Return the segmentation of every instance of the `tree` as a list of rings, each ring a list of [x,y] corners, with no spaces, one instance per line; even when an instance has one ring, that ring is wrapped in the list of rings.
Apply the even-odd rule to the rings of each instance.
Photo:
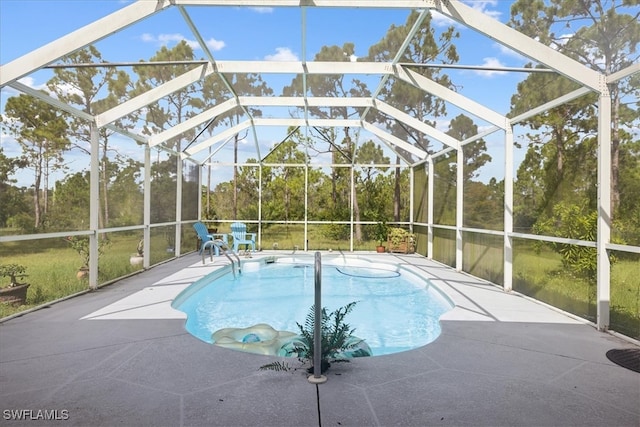
[[[237,96],[265,96],[270,95],[274,92],[262,79],[260,74],[235,74],[213,75],[207,78],[203,85],[202,91],[204,99],[208,106],[212,106],[220,103],[234,96],[229,89],[232,85]],[[209,126],[208,130],[212,133],[214,128],[221,126],[230,128],[240,123],[241,118],[247,113],[254,117],[259,117],[263,114],[260,109],[253,107],[244,109],[237,107],[216,118]],[[238,219],[239,168],[238,163],[238,153],[239,143],[246,135],[242,136],[237,133],[234,136],[234,160],[233,179],[232,218]]]
[[[51,221],[59,230],[82,230],[88,228],[90,214],[89,207],[86,201],[89,200],[90,186],[90,171],[83,171],[69,175],[62,180],[56,182],[53,192],[53,201],[51,211]]]
[[[18,158],[10,158],[5,155],[0,145],[0,226],[6,226],[8,219],[20,213],[24,212],[25,208],[22,195],[18,188],[11,184],[17,183],[15,179],[10,178],[14,173],[16,169],[26,167],[26,162]]]
[[[491,156],[487,154],[486,144],[483,139],[479,139],[471,143],[467,144],[463,147],[464,161],[464,169],[463,173],[464,181],[469,181],[478,176],[478,172],[486,163],[491,161]],[[459,141],[462,141],[478,134],[478,128],[474,121],[462,113],[450,121],[449,128],[446,133]]]
[[[347,81],[344,75],[334,74],[312,75],[306,77],[306,86],[301,75],[296,76],[292,81],[291,85],[284,87],[283,92],[284,96],[306,96],[305,87],[313,96],[324,97],[359,97],[370,96],[370,92],[364,83],[357,79]],[[328,150],[331,154],[333,164],[348,164],[353,162],[355,146],[350,127],[343,127],[341,142],[339,132],[334,128],[313,128],[320,139],[328,144]],[[349,170],[345,168],[331,168],[331,202],[333,215],[331,219],[349,219],[350,194],[353,190]],[[342,47],[335,45],[322,47],[320,51],[314,56],[314,61],[329,61],[342,62],[349,61],[355,50],[355,45],[351,43],[344,43]],[[314,116],[325,119],[336,118],[348,119],[357,114],[357,110],[347,107],[311,107],[307,110]],[[354,198],[353,212],[355,223],[355,240],[362,241],[362,232],[360,224],[360,210],[357,199]]]
[[[363,220],[376,221],[382,221],[386,222],[390,217],[389,207],[392,206],[392,194],[387,191],[389,187],[384,173],[390,168],[369,167],[364,166],[355,173],[356,189],[356,195],[361,195],[360,204]],[[375,164],[390,164],[390,159],[384,153],[380,145],[370,139],[359,146],[356,151],[355,162],[360,165]]]
[[[144,119],[143,133],[149,135],[157,134],[169,129],[185,121],[201,112],[205,106],[202,95],[202,86],[201,82],[195,82],[180,90],[175,91],[160,100],[148,105],[145,110]],[[182,40],[172,48],[164,46],[146,63],[132,67],[138,78],[130,95],[134,97],[147,92],[153,88],[169,82],[193,68],[194,64],[186,64],[185,61],[193,61],[195,58],[193,50],[186,41]],[[176,195],[177,181],[183,178],[177,176],[177,162],[181,160],[175,156],[164,157],[158,149],[156,160],[152,166],[151,190],[153,207],[152,212],[152,220],[162,222],[175,220]],[[168,143],[171,148],[178,152],[182,150],[186,141],[193,140],[196,134],[195,129],[191,129],[182,134],[177,136]],[[171,65],[154,66],[152,62],[168,62],[182,62]]]
[[[302,136],[298,130],[287,139],[274,148],[268,156],[264,159],[266,163],[273,163],[296,164],[296,166],[263,166],[263,211],[265,219],[276,219],[288,221],[295,220],[303,220],[305,216],[305,205],[304,201],[305,181],[304,169],[298,165],[303,164],[308,164],[309,160],[308,155],[299,149]]]
[[[48,176],[54,170],[64,168],[62,153],[69,146],[69,141],[66,136],[67,125],[61,113],[48,104],[28,95],[22,94],[8,99],[5,108],[5,115],[2,119],[13,134],[23,150],[22,161],[34,171],[33,199],[34,227],[38,230],[43,224],[43,211],[45,215],[48,208]],[[42,188],[44,185],[44,201],[41,201]]]
[[[369,49],[368,59],[374,61],[392,61],[399,53],[399,62],[406,63],[424,64],[438,62],[449,64],[457,62],[459,58],[453,40],[459,36],[452,25],[438,35],[431,25],[431,15],[427,15],[404,52],[398,52],[420,15],[417,11],[412,11],[404,25],[398,26],[392,25],[383,38]],[[446,113],[445,101],[402,81],[390,78],[386,82],[380,93],[381,98],[391,105],[419,120],[434,127],[436,118]],[[429,153],[433,151],[429,141],[425,135],[404,125],[395,119],[379,114],[375,119],[386,126],[392,134],[404,140],[411,141],[417,146]],[[420,67],[415,70],[422,75],[448,88],[452,89],[453,85],[448,75],[442,73],[440,68]],[[394,195],[394,216],[396,221],[400,221],[400,169],[396,167]],[[396,165],[400,165],[400,157],[410,160],[412,155],[397,147]]]
[[[536,150],[541,157],[538,165],[546,171],[541,180],[542,198],[537,202],[538,209],[546,209],[549,214],[554,204],[570,196],[576,189],[570,188],[570,184],[575,181],[571,179],[575,171],[567,168],[572,153],[582,149],[580,145],[597,132],[597,122],[595,112],[595,95],[587,95],[529,118],[522,123],[534,131],[526,134],[526,139],[530,142],[529,151]],[[561,76],[545,73],[532,73],[528,78],[518,84],[518,93],[512,97],[511,115],[518,115],[578,88],[577,84]]]
[[[462,150],[464,159],[463,170],[464,214],[464,225],[469,227],[482,228],[499,228],[502,222],[502,211],[503,195],[494,191],[497,186],[474,181],[478,176],[478,171],[487,163],[491,161],[491,156],[487,154],[486,143],[482,138],[464,145]],[[465,140],[478,134],[478,128],[471,118],[461,114],[451,120],[447,134],[460,141]]]
[[[637,0],[590,0],[549,0],[532,2],[528,0],[519,0],[512,5],[510,24],[521,32],[537,39],[595,70],[607,75],[617,72],[637,62],[639,56],[638,47],[640,40],[640,12]],[[637,110],[635,114],[628,114],[629,106],[622,104],[621,100],[630,93],[635,93],[635,100],[640,92],[640,88],[631,78],[628,83],[618,82],[608,85],[612,104],[611,127],[612,131],[611,140],[612,173],[611,180],[611,213],[614,215],[620,202],[619,176],[620,170],[621,123],[632,127],[634,122],[638,125]]]
[[[132,87],[127,73],[99,64],[105,62],[100,53],[93,45],[63,57],[60,61],[68,67],[54,69],[54,77],[47,82],[47,86],[62,101],[92,115],[100,114],[128,99],[128,91]],[[118,168],[117,163],[113,163],[114,151],[109,142],[111,136],[114,132],[104,127],[98,130],[98,142],[100,146],[100,161],[99,165],[100,181],[101,205],[99,221],[102,228],[110,225],[111,212],[110,208],[109,185],[115,178],[114,172]],[[73,147],[90,156],[91,150],[91,132],[89,124],[84,119],[70,115],[68,119],[70,136],[74,142]],[[132,128],[133,124],[121,119],[116,123],[123,128]],[[105,89],[107,94],[104,98],[98,98],[104,95]],[[95,64],[89,67],[85,64]]]
[[[108,190],[110,195],[111,226],[121,226],[142,224],[143,220],[143,194],[141,162],[131,159],[120,159],[112,164],[111,173],[113,178]]]

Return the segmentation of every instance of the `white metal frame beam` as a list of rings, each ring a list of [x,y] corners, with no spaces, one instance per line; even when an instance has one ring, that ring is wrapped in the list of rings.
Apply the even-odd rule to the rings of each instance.
[[[83,48],[169,7],[175,2],[171,0],[157,0],[155,1],[138,1],[62,37],[4,65],[0,69],[0,87],[17,80],[59,59],[64,56]]]

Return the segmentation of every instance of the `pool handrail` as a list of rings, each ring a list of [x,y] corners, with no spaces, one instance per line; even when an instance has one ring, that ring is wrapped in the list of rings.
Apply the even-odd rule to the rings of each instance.
[[[314,279],[315,284],[314,299],[314,338],[313,371],[313,375],[308,378],[309,382],[317,384],[326,382],[327,378],[322,375],[321,354],[322,356],[322,333],[321,329],[322,325],[321,284],[321,252],[315,252],[314,265]]]
[[[229,256],[228,252],[229,246],[223,240],[219,239],[215,239],[213,240],[205,242],[202,247],[202,262],[204,265],[205,251],[208,247],[210,254],[211,259],[213,262],[213,249],[214,245],[218,249],[221,254],[227,257],[231,263],[231,267],[234,278],[236,277],[235,266],[233,259]],[[241,261],[238,255],[233,251],[230,252],[237,258],[238,264],[238,273],[241,274]]]

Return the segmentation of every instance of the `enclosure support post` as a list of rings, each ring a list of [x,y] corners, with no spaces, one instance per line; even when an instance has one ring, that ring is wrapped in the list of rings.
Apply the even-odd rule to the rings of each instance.
[[[258,166],[258,228],[257,233],[258,241],[257,243],[259,251],[262,249],[262,213],[263,189],[263,182],[262,178],[263,168],[261,161]]]
[[[354,211],[356,194],[355,193],[355,181],[353,161],[351,163],[351,167],[349,168],[350,172],[350,243],[349,241],[350,247],[349,251],[353,252],[354,248],[354,235],[355,231],[354,222]]]
[[[462,146],[460,145],[457,150],[456,160],[456,260],[455,267],[457,271],[463,271],[463,240],[462,229],[464,222],[464,196],[463,198],[464,190],[464,156]]]
[[[598,106],[598,157],[597,178],[598,182],[597,193],[597,235],[596,239],[597,265],[597,326],[599,330],[605,331],[609,328],[610,320],[610,263],[607,251],[607,245],[610,241],[611,227],[611,131],[611,100],[605,76],[601,76],[602,84]]]
[[[503,269],[503,289],[508,292],[512,291],[513,281],[513,239],[512,235],[513,231],[513,128],[508,119],[505,125],[505,136],[504,191],[504,231],[503,250],[504,254]]]
[[[175,225],[175,235],[173,251],[174,251],[174,256],[179,257],[181,252],[181,238],[182,216],[182,208],[183,176],[183,161],[179,155],[177,161],[176,174],[177,178],[176,187]]]
[[[428,226],[427,235],[427,258],[433,259],[433,246],[434,240],[433,223],[433,219],[434,185],[434,181],[435,177],[434,170],[434,164],[433,159],[430,154],[427,158],[428,175],[427,204],[427,222]]]
[[[410,208],[409,206],[410,218],[409,217],[410,224],[410,232],[414,233],[414,223],[415,219],[414,210],[414,198],[415,184],[414,167],[409,168],[409,181],[410,185],[409,194],[412,196],[409,198]]]
[[[151,209],[150,205],[151,197],[151,150],[149,146],[145,144],[144,159],[144,168],[143,213],[143,217],[144,227],[143,232],[144,246],[143,253],[144,255],[143,266],[146,270],[150,265],[150,260],[151,244],[150,240],[151,236],[150,230],[151,216]]]
[[[314,334],[313,375],[308,378],[309,382],[314,383],[322,383],[326,382],[327,378],[321,374],[322,337],[321,333],[322,321],[321,282],[321,256],[320,252],[315,252],[315,261],[314,265],[315,283],[314,316]]]
[[[304,168],[305,176],[305,180],[304,203],[305,208],[304,213],[304,241],[303,243],[304,251],[308,250],[308,209],[308,204],[309,170],[308,163],[305,163],[305,170]]]
[[[203,193],[202,189],[207,188],[207,194],[208,192],[210,180],[210,177],[208,177],[206,187],[205,187],[204,178],[203,174],[204,168],[203,164],[198,164],[198,192],[197,211],[197,215],[196,217],[198,221],[202,221],[203,202],[203,197],[207,202],[207,206],[210,206],[209,199],[210,195],[208,194],[206,198],[204,197],[206,193]]]
[[[89,287],[96,290],[98,286],[98,269],[99,245],[98,240],[100,237],[97,230],[100,228],[99,219],[100,204],[99,187],[100,178],[99,167],[99,137],[97,124],[90,122],[90,138],[91,148],[90,155],[91,159],[90,182],[90,196],[89,209],[90,207],[89,225],[92,232],[89,238]]]

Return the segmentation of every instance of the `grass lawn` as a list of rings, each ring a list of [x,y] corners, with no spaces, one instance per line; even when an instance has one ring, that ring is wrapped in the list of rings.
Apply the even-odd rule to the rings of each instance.
[[[595,280],[591,281],[584,278],[576,277],[564,269],[559,254],[545,248],[538,252],[530,248],[523,247],[515,250],[513,289],[517,291],[594,322],[597,316],[596,305],[597,301]],[[640,260],[631,258],[617,260],[611,270],[610,307],[610,329],[640,340],[640,280],[638,266]]]
[[[20,241],[0,244],[0,258],[3,264],[16,263],[27,267],[26,276],[22,281],[30,284],[25,305],[19,306],[0,303],[0,318],[88,289],[88,279],[78,279],[77,274],[83,259],[62,239],[44,239],[36,241]],[[132,267],[129,261],[130,256],[135,253],[139,237],[130,233],[112,233],[109,237],[109,243],[104,246],[99,261],[99,283],[101,284],[136,271],[142,267]],[[151,263],[154,264],[173,257],[173,253],[168,253],[161,236],[152,238]],[[8,284],[8,278],[0,278],[1,286]]]

